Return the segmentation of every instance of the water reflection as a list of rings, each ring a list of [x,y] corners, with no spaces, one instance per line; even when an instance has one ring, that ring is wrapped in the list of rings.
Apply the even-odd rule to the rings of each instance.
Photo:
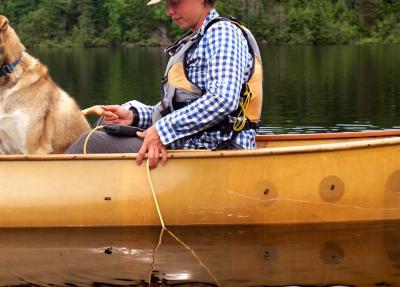
[[[400,108],[400,45],[376,45],[374,46],[324,46],[320,47],[306,46],[284,47],[266,46],[262,47],[265,76],[264,81],[264,101],[261,133],[310,133],[330,131],[353,131],[389,128],[399,128]],[[32,54],[40,58],[49,67],[54,80],[78,100],[82,107],[100,104],[121,103],[134,98],[150,104],[160,100],[160,80],[168,59],[160,48],[113,49],[100,48],[98,49],[45,49],[31,50]]]
[[[0,230],[0,286],[26,286],[34,284],[41,286],[245,286],[398,286],[400,282],[400,222],[382,222],[363,224],[340,224],[280,226],[190,227],[170,228],[189,247],[187,248],[169,235],[165,233],[161,244],[158,248],[160,229],[155,227],[128,228],[68,229],[36,229]],[[152,282],[148,284],[150,277]]]

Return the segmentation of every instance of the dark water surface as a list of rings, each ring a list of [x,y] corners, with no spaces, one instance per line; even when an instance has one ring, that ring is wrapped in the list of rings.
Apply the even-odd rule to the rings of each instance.
[[[191,227],[170,228],[186,245],[184,246],[168,234],[164,234],[161,244],[158,248],[160,229],[155,227],[149,228],[49,229],[38,229],[0,230],[0,284],[10,286],[145,286],[152,276],[153,286],[255,286],[400,286],[400,222],[382,222],[363,224],[340,224],[281,226]]]
[[[295,133],[400,128],[400,45],[374,46],[325,46],[321,47],[305,46],[286,47],[264,46],[262,50],[265,72],[263,116],[261,133]],[[161,48],[101,49],[38,49],[31,52],[49,66],[51,74],[55,81],[78,100],[82,107],[98,104],[122,103],[134,98],[149,104],[158,102],[160,93],[160,79],[168,60]]]

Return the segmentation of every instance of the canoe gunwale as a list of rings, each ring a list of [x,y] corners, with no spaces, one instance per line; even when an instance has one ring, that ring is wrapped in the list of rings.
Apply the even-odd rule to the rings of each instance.
[[[357,149],[388,146],[396,145],[400,145],[400,137],[389,137],[385,138],[373,139],[367,140],[351,141],[340,143],[331,143],[311,145],[301,146],[263,148],[252,150],[218,151],[199,151],[195,150],[179,151],[170,151],[167,158],[174,159],[201,158],[219,158],[242,157],[252,157],[272,155],[293,154],[309,153],[332,152],[336,151]],[[56,161],[63,160],[67,161],[72,160],[132,160],[136,159],[137,155],[136,153],[125,153],[123,154],[106,154],[68,155],[64,154],[50,155],[6,155],[0,156],[0,162],[5,161]]]
[[[351,139],[364,138],[383,137],[396,136],[400,136],[400,129],[393,129],[391,130],[379,130],[371,131],[353,132],[331,133],[302,134],[284,134],[262,135],[257,135],[257,141],[278,141],[285,140],[289,141],[294,140],[292,141],[299,140],[308,140],[331,139]]]

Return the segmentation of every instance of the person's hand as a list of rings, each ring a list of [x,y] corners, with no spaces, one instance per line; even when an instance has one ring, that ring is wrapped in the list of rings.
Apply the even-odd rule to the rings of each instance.
[[[119,105],[109,105],[107,106],[102,106],[103,111],[103,122],[106,124],[112,124],[127,125],[130,126],[133,120],[133,115],[131,111]]]
[[[150,168],[156,168],[161,156],[161,162],[164,166],[167,161],[167,153],[166,146],[162,142],[160,138],[154,124],[150,128],[143,132],[138,132],[137,134],[139,137],[144,139],[143,143],[137,157],[136,161],[140,166],[147,151],[148,155],[149,164]]]

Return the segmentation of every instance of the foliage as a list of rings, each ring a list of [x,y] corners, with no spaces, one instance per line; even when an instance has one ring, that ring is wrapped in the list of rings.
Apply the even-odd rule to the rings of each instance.
[[[41,45],[86,46],[160,45],[172,41],[182,33],[171,21],[165,13],[165,3],[147,8],[145,0],[0,0],[0,13],[7,16],[25,44],[29,46]],[[252,30],[258,40],[262,42],[278,44],[314,44],[381,43],[400,43],[400,1],[395,0],[239,0],[219,0],[216,7],[223,15],[236,17]]]

